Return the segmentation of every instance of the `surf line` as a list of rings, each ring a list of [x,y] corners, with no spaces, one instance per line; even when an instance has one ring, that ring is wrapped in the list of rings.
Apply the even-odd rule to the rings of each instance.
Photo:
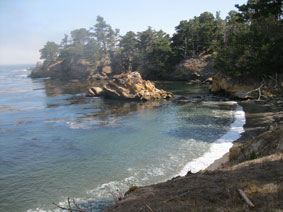
[[[234,101],[230,101],[226,103],[233,105],[237,105],[235,109],[231,111],[231,115],[235,118],[234,119],[233,123],[231,123],[229,131],[220,138],[215,141],[211,146],[208,152],[204,153],[201,157],[195,159],[187,163],[184,167],[177,175],[178,176],[185,176],[190,170],[193,174],[201,170],[204,170],[216,160],[224,156],[230,149],[233,145],[233,142],[238,139],[239,139],[241,135],[244,131],[244,124],[246,123],[245,114],[242,107],[236,102]]]

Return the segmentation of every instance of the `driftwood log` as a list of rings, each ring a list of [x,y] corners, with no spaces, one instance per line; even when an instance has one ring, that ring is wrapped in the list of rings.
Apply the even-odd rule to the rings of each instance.
[[[240,189],[238,189],[239,194],[240,194],[243,199],[250,207],[254,208],[255,206],[254,205],[249,199],[244,192]]]

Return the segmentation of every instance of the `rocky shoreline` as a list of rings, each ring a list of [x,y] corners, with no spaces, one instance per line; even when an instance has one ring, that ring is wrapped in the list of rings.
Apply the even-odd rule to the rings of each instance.
[[[238,104],[243,107],[245,113],[246,119],[246,123],[244,126],[244,131],[239,139],[233,142],[233,146],[230,150],[236,149],[243,144],[254,139],[259,135],[270,130],[274,126],[278,125],[283,127],[283,114],[281,111],[282,106],[275,102],[277,101],[267,102],[259,102],[252,100],[246,100],[244,101],[239,101]],[[230,166],[235,163],[231,157],[229,153],[227,153],[221,158],[217,160],[207,168],[211,171],[225,167]]]
[[[238,189],[242,189],[253,202],[257,211],[281,211],[283,208],[282,200],[283,196],[283,123],[282,100],[280,98],[269,101],[259,101],[249,100],[237,102],[244,108],[246,118],[245,131],[238,140],[235,141],[233,146],[228,153],[218,160],[205,170],[195,174],[189,173],[184,177],[177,177],[166,182],[139,188],[127,194],[125,198],[106,210],[106,212],[133,211],[246,211],[255,210],[244,202],[238,192]]]

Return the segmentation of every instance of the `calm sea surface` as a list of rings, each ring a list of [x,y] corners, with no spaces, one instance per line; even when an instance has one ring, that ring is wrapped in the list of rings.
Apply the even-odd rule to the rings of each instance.
[[[213,143],[221,138],[231,130],[231,125],[235,120],[235,104],[228,103],[223,101],[179,101],[129,102],[85,97],[87,86],[78,82],[58,82],[48,79],[39,79],[33,80],[27,77],[29,73],[26,66],[0,66],[0,211],[9,212],[56,211],[51,202],[65,204],[67,197],[73,198],[82,203],[90,204],[99,211],[113,201],[113,197],[118,196],[125,191],[132,185],[146,185],[170,179],[182,171],[188,162],[195,160],[211,150]],[[165,88],[173,93],[187,97],[207,94],[207,86],[190,86],[183,83],[157,83],[158,87]]]

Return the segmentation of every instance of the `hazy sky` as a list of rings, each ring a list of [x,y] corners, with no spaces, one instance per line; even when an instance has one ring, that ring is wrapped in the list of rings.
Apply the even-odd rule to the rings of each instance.
[[[170,34],[174,33],[174,28],[178,25],[181,20],[187,20],[196,16],[205,11],[213,12],[220,11],[222,18],[225,18],[228,12],[233,9],[235,4],[245,4],[246,0],[167,0],[0,0],[0,65],[7,64],[32,64],[39,60],[40,55],[39,50],[48,41],[54,41],[59,43],[65,34],[69,34],[72,30],[84,27],[88,29],[96,23],[96,17],[100,15],[114,28],[119,28],[122,35],[131,30],[136,32],[145,30],[149,25],[157,30],[161,29]]]

